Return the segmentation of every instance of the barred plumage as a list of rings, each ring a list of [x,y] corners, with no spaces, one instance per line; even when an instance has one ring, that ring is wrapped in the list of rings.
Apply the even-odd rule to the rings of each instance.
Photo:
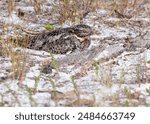
[[[70,27],[64,28],[60,28],[50,32],[47,32],[39,33],[35,35],[28,35],[19,39],[19,43],[24,43],[25,40],[27,45],[28,43],[28,47],[26,48],[38,50],[42,50],[48,52],[50,52],[54,54],[64,54],[68,52],[72,52],[76,50],[76,49],[83,50],[86,48],[88,48],[90,44],[90,35],[92,34],[92,30],[90,26],[81,24],[82,25],[77,25]],[[22,46],[24,46],[23,44]]]

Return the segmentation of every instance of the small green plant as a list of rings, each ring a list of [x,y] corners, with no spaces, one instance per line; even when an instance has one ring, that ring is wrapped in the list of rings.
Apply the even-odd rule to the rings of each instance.
[[[50,31],[54,30],[54,26],[51,24],[49,23],[45,25],[45,29],[48,31]]]
[[[49,76],[49,80],[51,84],[52,88],[53,97],[56,107],[58,104],[58,96],[55,84],[55,83]],[[51,93],[51,95],[52,95],[52,94]]]
[[[58,91],[56,89],[55,83],[50,77],[49,80],[51,82],[52,88],[55,93],[54,92],[56,99],[57,97],[57,92],[54,91]]]
[[[32,107],[36,106],[36,103],[33,97],[32,96],[32,92],[31,87],[30,89],[27,85],[26,88],[26,89],[29,100],[30,104]]]
[[[1,93],[0,99],[1,97],[0,102],[0,107],[4,107],[5,105],[3,98],[4,97]]]
[[[122,84],[125,82],[125,72],[123,68],[121,71],[120,79],[119,77],[119,83]]]
[[[150,95],[150,88],[145,90],[147,91],[146,92]]]
[[[120,25],[120,21],[116,21],[115,24],[116,27],[120,27],[121,23]]]
[[[78,90],[77,89],[77,84],[76,84],[74,76],[71,76],[71,79],[74,89]]]
[[[127,97],[129,99],[138,99],[138,95],[139,96],[136,92],[134,93],[131,92],[131,90],[125,87],[124,89],[124,93]],[[137,94],[137,95],[136,96],[136,94]]]
[[[41,73],[39,76],[35,77],[35,82],[34,86],[35,90],[35,94],[37,92],[37,88],[41,77]]]
[[[77,84],[76,84],[74,76],[71,76],[71,81],[75,90],[76,96],[77,94],[78,99],[80,99],[80,93],[78,89]]]
[[[126,87],[125,86],[124,91],[125,95],[129,98],[131,98],[131,93],[132,95],[131,91],[132,90],[130,90]]]
[[[146,65],[146,55],[144,54],[143,56],[139,55],[138,60],[138,64],[136,66],[136,80],[140,87],[141,83],[147,83],[148,76],[147,71],[148,69]]]
[[[98,77],[100,68],[99,64],[96,62],[94,64],[95,71],[97,72],[95,72],[97,77]]]
[[[112,105],[114,106],[118,106],[119,100],[119,96],[116,94],[112,96]]]
[[[50,52],[50,55],[52,59],[52,63],[57,73],[58,73],[59,69],[58,63],[57,62],[53,54]]]
[[[102,83],[109,87],[113,86],[112,85],[112,78],[111,67],[109,67],[106,69],[101,66],[98,62],[95,62],[93,66],[94,66],[97,80]]]
[[[38,86],[42,73],[43,70],[41,68],[40,73],[38,76],[36,76],[34,80],[35,80],[34,88],[35,90],[35,94],[37,91]]]
[[[126,99],[124,103],[125,107],[129,107],[129,101],[127,100]]]

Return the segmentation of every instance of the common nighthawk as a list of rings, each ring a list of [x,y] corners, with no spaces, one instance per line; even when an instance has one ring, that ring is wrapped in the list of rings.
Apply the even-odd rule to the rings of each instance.
[[[78,25],[77,25],[70,27],[64,28],[60,28],[50,32],[46,32],[32,36],[29,37],[29,46],[28,48],[37,50],[41,50],[53,53],[54,54],[64,54],[68,52],[72,52],[76,50],[76,49],[83,50],[86,48],[88,48],[90,44],[90,36],[92,33],[92,28],[90,26],[82,24]]]

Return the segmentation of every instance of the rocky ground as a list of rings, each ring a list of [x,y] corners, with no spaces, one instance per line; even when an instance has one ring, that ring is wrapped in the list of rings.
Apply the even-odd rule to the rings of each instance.
[[[150,106],[150,12],[150,2],[145,2],[134,10],[130,9],[123,15],[116,13],[115,15],[110,14],[110,10],[99,8],[89,13],[82,19],[82,23],[86,24],[92,27],[95,33],[91,37],[91,45],[86,51],[77,51],[73,53],[65,55],[50,55],[49,53],[42,51],[38,51],[21,48],[12,48],[13,51],[7,55],[1,52],[0,61],[0,106],[103,106]],[[0,3],[2,5],[0,9],[0,31],[2,46],[9,49],[9,45],[3,42],[10,36],[13,36],[21,30],[17,28],[22,26],[27,29],[34,31],[44,31],[44,25],[49,22],[54,24],[56,28],[59,27],[64,27],[74,24],[67,21],[61,25],[57,23],[56,19],[52,18],[51,13],[46,12],[51,10],[52,1],[47,1],[43,3],[43,14],[37,16],[33,7],[27,2],[18,1],[16,6],[10,17],[7,14],[7,2],[5,1]],[[27,17],[23,18],[18,16],[18,9],[24,12]]]

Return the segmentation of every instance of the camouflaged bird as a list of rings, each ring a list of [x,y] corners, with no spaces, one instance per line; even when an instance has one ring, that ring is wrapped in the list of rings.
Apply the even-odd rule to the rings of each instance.
[[[70,27],[64,28],[60,28],[50,32],[43,32],[43,33],[31,36],[28,37],[29,41],[29,45],[28,48],[30,49],[41,50],[53,53],[54,54],[64,54],[66,53],[75,51],[76,49],[83,50],[89,47],[91,41],[90,40],[90,35],[92,34],[92,30],[90,26],[82,24],[78,25],[77,25]]]

